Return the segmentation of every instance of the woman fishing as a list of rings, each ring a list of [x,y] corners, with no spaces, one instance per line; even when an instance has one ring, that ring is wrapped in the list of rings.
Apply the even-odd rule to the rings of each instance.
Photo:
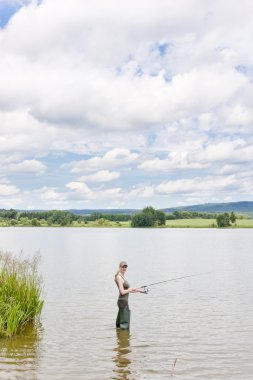
[[[130,311],[129,307],[128,302],[129,293],[135,293],[139,292],[139,289],[137,288],[130,287],[129,283],[128,282],[125,278],[125,274],[128,266],[126,262],[125,261],[121,261],[119,265],[119,269],[115,275],[115,281],[118,287],[119,291],[118,303],[117,303],[119,308],[117,317],[116,322],[116,327],[118,328],[125,329],[129,329],[130,325]]]

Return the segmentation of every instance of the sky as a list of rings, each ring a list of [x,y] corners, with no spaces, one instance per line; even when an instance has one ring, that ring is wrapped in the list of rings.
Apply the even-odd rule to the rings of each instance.
[[[33,209],[55,209],[142,208],[150,204],[156,208],[174,207],[214,202],[252,201],[253,187],[253,63],[252,24],[253,4],[252,0],[134,0],[44,0],[40,1],[0,0],[0,208]]]

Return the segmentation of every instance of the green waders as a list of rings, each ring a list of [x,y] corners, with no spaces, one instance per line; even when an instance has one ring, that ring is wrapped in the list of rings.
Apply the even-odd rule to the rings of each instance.
[[[119,309],[116,321],[116,327],[119,328],[124,329],[126,330],[130,328],[130,310],[128,306],[128,305],[123,308],[119,308]]]
[[[130,328],[130,310],[128,304],[128,299],[129,293],[122,295],[120,293],[118,300],[118,305],[119,309],[116,321],[116,327],[119,328],[124,329],[126,330]],[[130,286],[126,279],[123,284],[124,289],[128,289]],[[117,282],[116,283],[118,286]]]

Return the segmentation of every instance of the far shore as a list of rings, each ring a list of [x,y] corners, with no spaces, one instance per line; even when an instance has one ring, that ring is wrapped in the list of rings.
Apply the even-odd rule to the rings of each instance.
[[[73,222],[69,224],[62,226],[58,224],[50,224],[43,222],[38,225],[18,223],[14,225],[6,222],[1,222],[0,227],[10,227],[14,228],[27,227],[50,227],[55,228],[59,227],[64,228],[131,228],[131,221],[127,221],[119,222],[104,220],[97,220],[99,221],[79,222]],[[153,227],[148,228],[218,228],[215,219],[203,219],[199,218],[197,219],[183,219],[167,220],[165,226]],[[232,229],[239,228],[253,228],[253,219],[238,219],[234,225],[226,228]]]

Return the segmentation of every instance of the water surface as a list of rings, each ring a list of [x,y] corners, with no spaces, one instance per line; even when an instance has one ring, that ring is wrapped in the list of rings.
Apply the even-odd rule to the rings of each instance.
[[[0,339],[0,367],[1,379],[67,379],[87,379],[91,380],[116,379],[134,380],[145,379],[230,379],[253,380],[253,257],[252,253],[253,235],[251,230],[183,229],[96,229],[44,228],[0,228],[0,249],[18,254],[22,249],[27,256],[39,250],[41,255],[40,269],[44,279],[44,294],[45,302],[40,325],[35,329],[26,329],[22,335],[10,340]],[[151,287],[148,295],[130,294],[131,322],[131,332],[115,330],[117,290],[113,278],[119,262],[124,259],[129,263],[127,277],[131,285],[142,285],[185,275],[206,272],[210,274]]]

